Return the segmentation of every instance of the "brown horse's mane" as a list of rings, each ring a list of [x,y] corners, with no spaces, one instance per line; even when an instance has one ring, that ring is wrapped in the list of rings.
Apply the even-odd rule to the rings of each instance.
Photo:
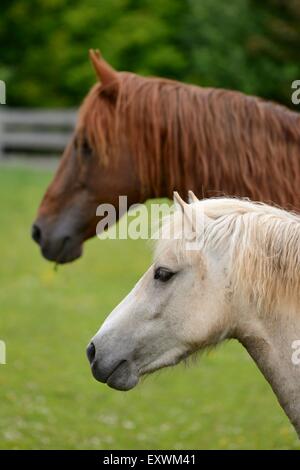
[[[283,106],[235,91],[199,87],[161,78],[146,78],[128,72],[118,72],[118,91],[115,96],[107,96],[100,83],[95,85],[85,99],[79,113],[78,130],[83,130],[91,146],[100,157],[102,164],[115,164],[121,149],[129,145],[134,167],[144,188],[151,188],[153,196],[170,195],[174,189],[181,191],[194,190],[201,196],[219,195],[221,191],[229,195],[248,196],[255,200],[274,202],[288,208],[300,209],[300,115]],[[203,194],[198,193],[201,186]]]

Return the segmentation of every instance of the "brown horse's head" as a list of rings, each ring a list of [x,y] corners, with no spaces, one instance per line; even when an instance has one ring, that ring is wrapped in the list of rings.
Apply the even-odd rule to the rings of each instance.
[[[80,256],[83,242],[96,234],[96,207],[102,203],[111,203],[117,208],[119,195],[127,195],[129,205],[142,201],[150,197],[170,197],[175,189],[184,194],[189,188],[204,197],[223,194],[250,197],[257,200],[272,201],[285,207],[299,208],[300,167],[299,150],[299,115],[287,109],[238,92],[196,87],[165,79],[144,77],[129,72],[116,72],[96,52],[92,51],[91,58],[99,80],[86,97],[80,111],[75,133],[65,152],[56,174],[42,201],[32,232],[33,238],[41,247],[43,255],[48,259],[61,263],[71,261]]]
[[[54,178],[46,192],[39,208],[37,218],[32,227],[32,237],[40,246],[43,256],[49,260],[64,263],[74,260],[82,254],[82,245],[85,240],[95,235],[97,222],[96,209],[98,205],[105,202],[118,206],[118,195],[128,195],[128,203],[139,202],[139,189],[138,180],[131,164],[130,156],[125,137],[119,138],[119,130],[117,130],[117,106],[120,83],[120,74],[111,68],[100,56],[99,52],[91,51],[90,55],[99,80],[89,93],[80,109],[78,120],[74,134],[65,151]]]

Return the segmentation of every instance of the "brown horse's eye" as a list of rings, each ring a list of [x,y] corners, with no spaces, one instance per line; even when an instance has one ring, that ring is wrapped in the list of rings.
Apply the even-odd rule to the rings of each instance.
[[[154,275],[154,279],[158,280],[162,282],[166,282],[170,280],[176,273],[166,268],[162,267],[159,267],[155,270]]]
[[[91,152],[91,148],[87,139],[85,137],[82,142],[81,147],[84,152],[85,153],[89,153]]]
[[[86,137],[82,136],[76,136],[74,140],[74,146],[76,151],[81,152],[85,155],[91,153],[91,148],[89,143]]]

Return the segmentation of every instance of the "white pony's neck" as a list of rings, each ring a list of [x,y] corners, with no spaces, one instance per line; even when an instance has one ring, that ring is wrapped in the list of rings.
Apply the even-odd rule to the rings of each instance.
[[[213,219],[211,239],[218,248],[225,239],[233,239],[235,248],[231,266],[231,275],[234,272],[235,308],[234,322],[236,329],[234,335],[245,347],[271,386],[279,401],[300,437],[300,364],[293,363],[293,343],[300,340],[300,216],[269,206],[241,200],[204,200],[205,213]]]
[[[294,351],[292,345],[295,341],[300,340],[300,317],[293,312],[287,311],[278,312],[276,316],[267,314],[258,316],[253,312],[244,312],[235,333],[235,337],[241,342],[255,362],[272,388],[280,404],[286,413],[297,432],[300,438],[300,364],[294,364],[292,358]]]

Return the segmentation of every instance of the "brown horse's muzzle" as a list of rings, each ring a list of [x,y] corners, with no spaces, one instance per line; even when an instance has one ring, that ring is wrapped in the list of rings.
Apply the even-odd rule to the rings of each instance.
[[[32,232],[31,232],[33,240],[39,245],[43,256],[50,261],[52,261],[61,264],[70,262],[80,257],[82,253],[82,245],[83,241],[82,237],[78,235],[74,235],[74,231],[69,230],[67,224],[52,224],[47,221],[47,219],[41,217],[36,220],[32,227]]]

